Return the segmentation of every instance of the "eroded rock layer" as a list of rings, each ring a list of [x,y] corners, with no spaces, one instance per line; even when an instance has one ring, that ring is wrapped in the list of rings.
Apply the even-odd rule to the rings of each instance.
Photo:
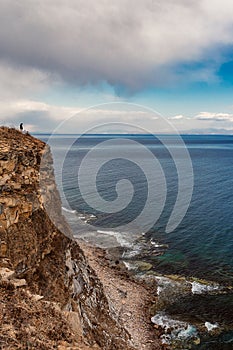
[[[41,141],[29,135],[25,135],[16,130],[2,127],[0,131],[0,270],[0,287],[2,298],[0,302],[1,333],[0,338],[0,348],[3,343],[3,349],[12,348],[25,348],[46,349],[63,347],[70,342],[74,342],[77,349],[82,347],[78,343],[78,334],[86,339],[89,344],[98,344],[101,349],[132,349],[129,335],[118,322],[105,297],[102,286],[94,271],[88,265],[84,255],[77,243],[72,238],[72,234],[61,212],[61,202],[55,183],[51,156],[49,148]],[[17,313],[14,309],[14,298],[17,306],[20,301],[19,293],[25,306],[25,311],[22,317],[22,305],[20,310],[21,323],[17,322]],[[40,329],[32,337],[33,329],[37,327],[32,315],[36,312],[41,324],[47,325],[48,331]],[[53,333],[48,325],[54,322]],[[52,340],[50,334],[56,334]],[[63,318],[70,321],[63,323]],[[47,321],[50,314],[50,323]],[[58,344],[63,340],[63,345]],[[57,311],[51,311],[55,307]]]

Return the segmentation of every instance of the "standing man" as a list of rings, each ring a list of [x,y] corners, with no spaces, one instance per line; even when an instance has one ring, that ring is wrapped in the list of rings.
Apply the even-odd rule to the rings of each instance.
[[[20,131],[23,132],[23,123],[20,123]]]

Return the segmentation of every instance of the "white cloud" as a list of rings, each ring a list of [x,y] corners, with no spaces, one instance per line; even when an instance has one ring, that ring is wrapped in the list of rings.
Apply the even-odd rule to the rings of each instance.
[[[0,101],[0,124],[18,127],[20,122],[24,122],[25,128],[31,132],[41,131],[46,132],[54,131],[58,127],[57,133],[81,133],[85,132],[94,125],[100,126],[101,132],[106,133],[111,123],[116,123],[116,128],[110,130],[117,132],[132,132],[143,133],[152,132],[150,133],[172,132],[172,126],[181,133],[231,133],[233,128],[233,114],[224,113],[202,112],[192,117],[183,115],[177,115],[166,118],[161,117],[157,114],[149,110],[144,110],[139,106],[135,105],[118,103],[101,105],[90,109],[83,108],[80,106],[74,107],[58,106],[45,103],[38,101],[23,99],[9,101]],[[143,125],[144,129],[139,130],[136,125]],[[170,122],[171,127],[168,126]]]
[[[174,116],[168,118],[169,120],[180,133],[208,134],[233,134],[233,114],[221,112],[213,112],[203,111],[193,116],[178,115]]]
[[[94,124],[101,125],[113,123],[119,123],[132,125],[132,126],[143,123],[148,130],[151,131],[151,126],[158,118],[157,114],[151,111],[144,110],[136,105],[116,103],[108,104],[108,103],[88,109],[80,107],[71,107],[52,105],[38,101],[23,99],[7,101],[9,100],[0,101],[0,122],[2,125],[18,127],[20,122],[24,122],[25,129],[29,130],[31,132],[40,131],[49,132],[54,130],[63,122],[65,123],[60,127],[58,132],[79,133],[85,132],[90,127]]]
[[[220,122],[224,122],[228,121],[229,122],[233,122],[233,114],[223,113],[218,113],[204,112],[200,112],[199,114],[194,117],[199,120],[213,121]]]
[[[178,115],[170,117],[167,119],[174,120],[180,120],[187,119],[187,117],[183,115]]]
[[[30,100],[23,99],[21,100],[15,100],[7,101],[9,100],[0,101],[0,122],[2,125],[18,127],[20,122],[24,122],[25,129],[26,129],[32,132],[40,130],[50,131],[54,128],[66,118],[70,117],[80,111],[80,108],[72,108],[47,104],[42,102]]]

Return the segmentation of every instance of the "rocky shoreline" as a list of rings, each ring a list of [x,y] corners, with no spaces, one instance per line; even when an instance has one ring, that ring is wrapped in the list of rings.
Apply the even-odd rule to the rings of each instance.
[[[105,294],[111,307],[114,309],[119,321],[130,334],[132,342],[136,349],[154,350],[162,348],[158,343],[158,338],[156,334],[156,331],[150,319],[150,309],[153,309],[156,299],[156,292],[157,288],[155,284],[146,283],[135,278],[133,274],[130,274],[124,264],[117,260],[118,253],[116,251],[115,256],[110,254],[104,249],[96,247],[81,240],[77,240],[85,255],[89,264],[95,271],[103,286]]]
[[[151,264],[143,260],[135,260],[135,256],[124,259],[124,247],[119,247],[104,249],[95,245],[79,239],[78,241],[85,253],[90,264],[95,270],[104,287],[105,291],[110,303],[118,310],[123,310],[122,320],[125,328],[129,331],[133,339],[138,336],[137,330],[141,328],[142,343],[149,349],[155,347],[159,340],[161,349],[207,349],[211,346],[215,349],[220,349],[228,344],[224,339],[231,339],[232,329],[231,312],[226,313],[229,306],[224,308],[224,299],[233,292],[231,287],[218,284],[217,282],[176,275],[162,275],[155,271]],[[127,294],[127,289],[124,284],[125,279],[130,285],[131,294],[128,300],[124,299]],[[137,298],[145,305],[143,309],[137,306]],[[125,303],[130,310],[124,318]],[[135,309],[140,311],[142,318],[135,316]],[[223,298],[221,305],[217,305],[219,298]],[[134,284],[138,286],[135,294],[134,290]],[[126,316],[132,315],[134,322]],[[123,285],[122,289],[116,286]]]

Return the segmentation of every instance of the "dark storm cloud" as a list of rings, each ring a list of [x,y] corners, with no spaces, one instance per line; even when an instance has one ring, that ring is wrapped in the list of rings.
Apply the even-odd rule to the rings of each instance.
[[[173,1],[151,0],[138,1],[128,0],[109,1],[105,0],[94,1],[88,0],[39,0],[35,1],[27,0],[18,1],[14,0],[1,0],[0,5],[0,59],[16,69],[22,67],[34,68],[75,84],[96,84],[106,81],[119,89],[134,90],[151,86],[159,86],[169,83],[174,83],[181,78],[177,76],[173,67],[178,63],[194,62],[203,59],[207,51],[216,45],[226,45],[232,42],[231,32],[233,20],[231,15],[233,8],[233,3],[226,0],[221,2],[202,0],[177,0]],[[186,71],[182,79],[201,80],[211,79],[214,71],[203,68],[199,71],[195,71],[195,76]]]

